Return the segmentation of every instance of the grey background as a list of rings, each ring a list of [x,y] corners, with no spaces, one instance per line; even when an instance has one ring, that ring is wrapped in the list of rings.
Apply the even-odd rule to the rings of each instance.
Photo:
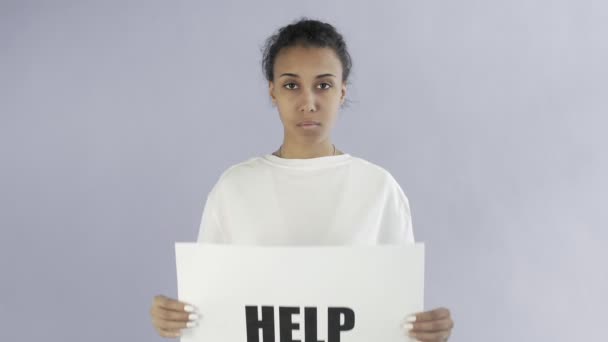
[[[425,308],[449,307],[456,323],[451,341],[559,341],[604,340],[608,282],[606,242],[607,145],[608,5],[602,1],[394,1],[390,2],[316,1],[288,2],[262,1],[96,1],[3,1],[0,6],[0,268],[0,341],[161,341],[152,327],[148,311],[155,293],[176,296],[174,241],[195,241],[206,194],[224,169],[247,158],[274,151],[282,142],[282,124],[268,97],[260,66],[260,46],[274,30],[303,15],[331,22],[344,34],[355,62],[348,95],[353,104],[342,112],[333,135],[338,148],[383,166],[395,176],[410,199],[416,239],[427,244]]]

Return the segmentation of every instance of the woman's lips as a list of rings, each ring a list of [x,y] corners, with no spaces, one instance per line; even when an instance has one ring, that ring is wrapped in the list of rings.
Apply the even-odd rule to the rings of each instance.
[[[311,122],[304,122],[297,125],[300,127],[306,129],[313,129],[319,127],[320,125],[319,123]]]
[[[319,122],[311,121],[303,121],[305,122],[301,122],[297,125],[303,126],[308,125],[320,125],[320,123]]]

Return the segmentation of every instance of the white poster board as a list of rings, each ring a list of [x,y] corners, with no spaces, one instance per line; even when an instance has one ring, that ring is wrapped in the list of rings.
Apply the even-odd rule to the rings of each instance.
[[[196,327],[182,330],[181,342],[289,342],[293,341],[310,342],[368,342],[372,341],[401,342],[410,340],[400,327],[404,317],[412,313],[423,311],[424,283],[424,243],[396,245],[358,246],[249,246],[203,243],[175,243],[177,272],[178,300],[195,305],[203,317]]]

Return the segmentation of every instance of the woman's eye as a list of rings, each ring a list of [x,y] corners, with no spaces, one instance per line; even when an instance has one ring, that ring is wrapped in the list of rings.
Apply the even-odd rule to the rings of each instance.
[[[284,85],[284,87],[291,90],[296,89],[296,84],[292,82]],[[327,89],[331,88],[332,85],[329,83],[328,83],[325,82],[320,84],[322,90],[323,89]],[[323,87],[323,85],[325,85],[328,87]]]

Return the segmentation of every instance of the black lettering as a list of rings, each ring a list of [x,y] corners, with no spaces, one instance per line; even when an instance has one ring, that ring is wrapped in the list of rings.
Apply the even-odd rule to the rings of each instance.
[[[317,340],[318,336],[317,337],[318,332],[317,321],[317,307],[305,307],[305,320],[304,318],[305,326],[305,342],[324,342],[324,340]]]
[[[259,329],[262,329],[263,338],[263,342],[275,342],[274,325],[274,308],[271,306],[262,306],[262,318],[258,319],[258,313],[257,306],[246,306],[246,314],[247,336],[247,342],[259,342]]]
[[[342,331],[353,330],[355,322],[355,317],[353,309],[347,308],[337,307],[333,308],[329,307],[328,310],[328,342],[340,342],[340,335]],[[344,315],[345,319],[344,325],[340,325],[342,313]]]
[[[300,312],[299,307],[279,307],[279,316],[280,342],[302,342],[299,340],[293,340],[293,330],[297,330],[299,328],[299,324],[292,321],[292,315]]]

